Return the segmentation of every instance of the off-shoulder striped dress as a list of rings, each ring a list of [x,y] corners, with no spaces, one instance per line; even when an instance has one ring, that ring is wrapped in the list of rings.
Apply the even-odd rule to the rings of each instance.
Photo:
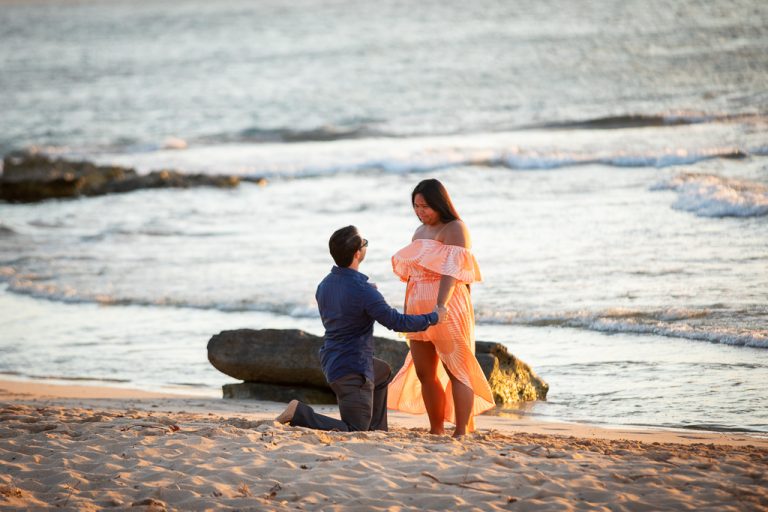
[[[449,315],[447,320],[422,332],[406,334],[409,340],[432,342],[443,364],[438,366],[438,377],[447,394],[445,416],[448,421],[455,423],[455,419],[450,380],[443,366],[447,367],[451,373],[475,392],[473,415],[481,413],[495,406],[490,387],[475,356],[474,315],[468,284],[482,280],[478,263],[469,249],[430,239],[417,239],[396,253],[392,258],[393,271],[402,280],[408,282],[406,293],[406,310],[408,314],[424,314],[434,310],[442,275],[450,275],[458,280],[448,305]],[[417,414],[426,412],[421,391],[421,385],[416,375],[410,350],[403,366],[389,385],[388,394],[388,408]]]

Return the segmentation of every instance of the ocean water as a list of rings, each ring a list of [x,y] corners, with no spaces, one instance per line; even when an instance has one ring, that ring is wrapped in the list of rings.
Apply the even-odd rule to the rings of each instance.
[[[314,298],[314,288],[331,266],[326,239],[339,226],[356,224],[371,244],[363,268],[392,304],[401,304],[404,288],[391,273],[390,255],[409,242],[417,221],[408,203],[413,186],[428,176],[443,181],[470,230],[485,282],[473,287],[478,339],[503,342],[551,385],[549,400],[523,407],[524,414],[569,421],[768,433],[768,87],[768,5],[758,2],[495,2],[293,2],[115,2],[0,2],[0,153],[31,147],[53,155],[130,166],[144,173],[159,168],[268,177],[267,186],[246,183],[235,189],[148,190],[128,194],[23,205],[0,203],[0,373],[13,378],[69,380],[214,395],[229,379],[207,363],[205,347],[210,335],[232,328],[299,328],[322,335]]]

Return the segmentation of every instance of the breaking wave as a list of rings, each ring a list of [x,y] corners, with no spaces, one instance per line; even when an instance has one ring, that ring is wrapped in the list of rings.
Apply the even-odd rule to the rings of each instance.
[[[8,267],[0,267],[0,282],[6,281],[7,291],[40,299],[73,304],[97,304],[107,306],[144,306],[212,310],[227,312],[262,312],[298,318],[319,318],[316,305],[289,301],[283,303],[252,300],[239,300],[211,302],[201,298],[165,297],[148,298],[138,297],[125,297],[107,293],[82,291],[70,286],[56,284],[27,275],[20,276]]]
[[[399,129],[380,119],[365,119],[343,124],[327,124],[309,128],[276,127],[270,128],[255,126],[232,133],[225,133],[198,138],[197,142],[210,143],[242,142],[263,143],[279,143],[322,142],[353,139],[423,137],[462,134],[454,129],[445,130],[435,129],[427,130]],[[594,130],[603,130],[662,127],[714,123],[742,123],[747,124],[765,122],[766,116],[753,113],[736,113],[732,114],[679,111],[673,111],[657,114],[626,114],[576,120],[544,122],[539,124],[519,125],[512,123],[492,130],[492,132],[510,132],[534,129],[539,130],[569,130],[573,129]]]
[[[625,333],[643,335],[654,335],[738,346],[758,348],[768,348],[768,329],[751,329],[718,325],[720,322],[712,316],[710,311],[671,308],[666,310],[654,311],[639,311],[623,309],[613,309],[597,312],[586,311],[568,312],[553,314],[542,313],[538,314],[478,312],[478,322],[543,327],[551,326],[584,329],[607,333]],[[739,315],[737,311],[730,315]]]
[[[596,164],[620,168],[633,167],[669,167],[716,159],[737,159],[768,155],[768,147],[762,134],[768,125],[768,117],[757,114],[718,114],[673,112],[647,115],[621,115],[582,120],[545,123],[537,126],[509,126],[503,129],[468,133],[420,133],[416,130],[401,130],[377,119],[356,120],[347,124],[332,124],[309,128],[279,127],[275,128],[253,127],[244,130],[186,139],[174,137],[144,144],[126,140],[109,147],[97,148],[39,147],[34,149],[51,156],[131,167],[142,173],[165,168],[182,172],[284,178],[307,178],[375,171],[396,174],[433,171],[457,167],[500,167],[515,170],[543,170]]]
[[[574,153],[570,154],[551,154],[513,150],[501,155],[497,163],[512,169],[532,170],[537,169],[551,169],[568,166],[596,164],[618,167],[654,167],[658,168],[690,164],[705,160],[719,158],[745,158],[750,152],[737,147],[724,147],[720,148],[703,148],[691,150],[683,149],[678,149],[655,153],[634,153],[621,151],[600,156]]]
[[[0,224],[0,237],[11,236],[17,234],[15,230],[1,223]]]
[[[600,117],[591,119],[559,122],[547,123],[536,126],[538,128],[561,129],[601,129],[606,130],[615,129],[674,126],[679,125],[688,125],[719,122],[752,122],[764,120],[764,116],[748,113],[738,114],[709,114],[705,113],[680,111],[654,115],[638,114],[630,114]]]
[[[347,127],[331,125],[326,125],[311,129],[297,129],[283,128],[267,129],[254,127],[243,130],[232,136],[225,135],[211,139],[220,141],[257,142],[279,142],[286,143],[309,142],[318,142],[388,136],[393,136],[365,125],[351,126]]]
[[[473,140],[464,145],[459,141],[454,145],[441,141],[433,146],[416,144],[412,139],[402,141],[402,145],[366,146],[330,151],[326,148],[306,148],[302,151],[273,153],[256,145],[228,145],[194,148],[184,151],[167,151],[134,155],[95,156],[96,163],[130,166],[143,173],[158,169],[174,169],[190,173],[226,174],[273,179],[313,178],[344,174],[354,174],[374,171],[395,174],[421,173],[461,167],[502,168],[513,170],[544,170],[596,164],[620,168],[637,167],[666,167],[692,164],[704,160],[742,158],[754,154],[751,150],[735,146],[659,149],[652,151],[632,151],[610,148],[597,152],[589,152],[509,145],[493,148],[478,148]]]
[[[753,181],[731,179],[710,174],[682,173],[668,180],[655,184],[650,190],[671,190],[677,192],[678,198],[672,206],[674,209],[691,212],[700,217],[752,217],[768,215],[768,186]]]
[[[522,325],[534,327],[564,327],[591,330],[606,333],[625,333],[643,335],[654,335],[715,343],[758,348],[768,348],[768,329],[728,325],[728,318],[764,317],[766,311],[729,311],[724,315],[705,309],[672,308],[648,311],[617,308],[601,311],[582,311],[555,313],[504,313],[496,311],[484,311],[480,304],[476,309],[477,323],[511,325]],[[58,302],[73,303],[93,303],[103,305],[163,307],[214,310],[225,312],[262,312],[297,318],[318,318],[318,313],[314,302],[280,301],[259,299],[210,302],[203,298],[163,297],[152,298],[122,297],[108,294],[83,292],[66,286],[59,286],[46,281],[17,275],[8,267],[1,267],[0,272],[0,281],[6,281],[9,292]]]

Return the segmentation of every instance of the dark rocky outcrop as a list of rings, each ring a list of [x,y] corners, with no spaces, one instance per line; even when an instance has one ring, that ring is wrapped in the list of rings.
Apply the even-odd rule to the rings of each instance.
[[[318,352],[323,338],[298,330],[266,329],[262,330],[240,329],[229,331],[224,331],[212,337],[208,344],[208,359],[221,372],[245,382],[238,384],[228,384],[224,386],[224,398],[255,398],[264,400],[287,401],[297,398],[308,403],[335,403],[335,398],[328,385],[321,370]],[[535,374],[528,365],[508,353],[506,347],[498,343],[477,341],[476,346],[477,358],[492,388],[497,405],[513,404],[522,401],[545,400],[549,386]],[[384,338],[374,337],[376,357],[387,361],[396,373],[402,365],[409,350],[405,342]]]
[[[476,341],[476,356],[492,389],[496,405],[512,404],[524,401],[545,400],[550,386],[534,373],[529,365],[508,352],[507,348],[500,343],[492,342]]]
[[[244,178],[226,175],[185,174],[172,170],[160,170],[145,174],[139,174],[134,169],[117,166],[101,166],[85,161],[72,161],[56,158],[51,158],[43,154],[34,152],[18,152],[7,155],[3,162],[3,172],[0,178],[0,199],[11,202],[33,202],[55,198],[68,198],[84,196],[95,196],[114,193],[121,193],[150,188],[184,188],[207,186],[229,188],[238,186],[241,180],[263,183],[262,178]]]

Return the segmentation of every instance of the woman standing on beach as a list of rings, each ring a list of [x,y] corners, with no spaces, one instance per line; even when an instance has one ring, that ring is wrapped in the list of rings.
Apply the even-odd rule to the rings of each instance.
[[[437,179],[428,179],[420,182],[412,192],[412,206],[422,224],[416,230],[410,244],[392,256],[393,271],[406,283],[405,312],[412,314],[431,312],[436,307],[448,309],[447,320],[420,333],[409,333],[410,351],[403,366],[389,386],[388,408],[413,413],[428,413],[431,434],[444,434],[444,420],[455,423],[454,437],[460,436],[474,430],[473,416],[494,407],[492,392],[475,356],[474,315],[470,294],[470,283],[481,280],[480,270],[470,250],[471,244],[468,230],[457,213],[444,186]]]

